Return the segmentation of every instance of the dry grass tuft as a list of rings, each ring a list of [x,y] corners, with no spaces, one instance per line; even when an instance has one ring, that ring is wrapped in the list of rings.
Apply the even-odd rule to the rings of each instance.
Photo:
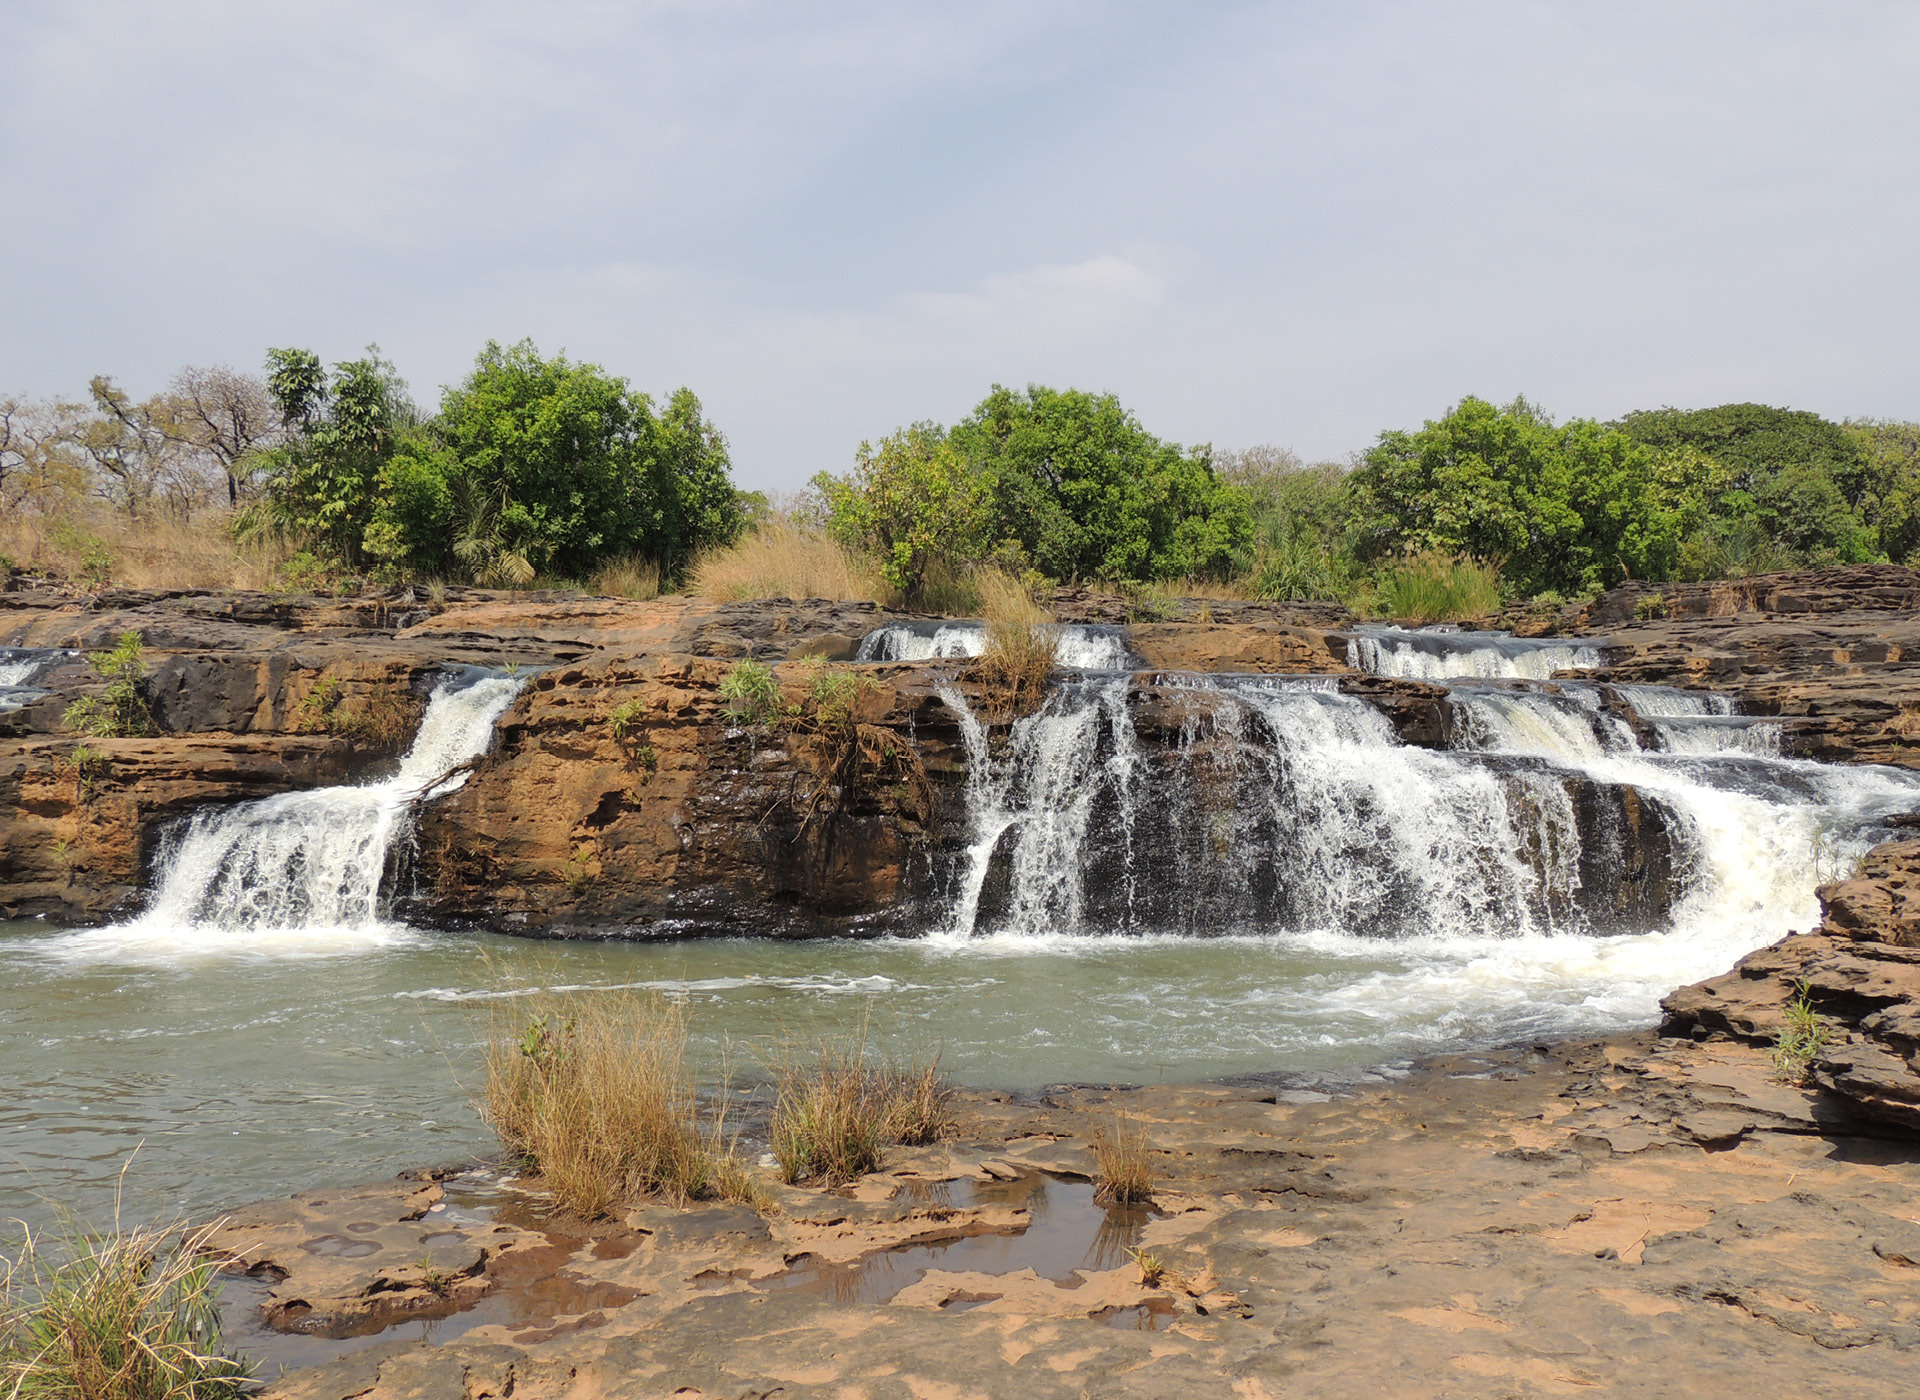
[[[117,1226],[111,1234],[90,1237],[76,1231],[60,1262],[46,1257],[31,1233],[0,1276],[0,1394],[11,1400],[238,1400],[251,1373],[252,1365],[221,1350],[215,1265],[200,1252],[214,1225],[190,1233],[169,1248],[173,1227],[123,1230]]]
[[[660,595],[660,572],[657,566],[636,553],[613,558],[600,566],[590,580],[590,590],[596,595],[640,601],[652,600]]]
[[[825,1042],[806,1062],[791,1058],[777,1068],[779,1090],[771,1127],[771,1148],[788,1183],[819,1181],[831,1186],[851,1181],[882,1166],[886,1147],[895,1143],[922,1145],[936,1140],[951,1123],[952,1082],[939,1070],[938,1059],[898,1063],[870,1055],[864,1036],[843,1043]]]
[[[725,1139],[721,1122],[702,1132],[694,1094],[684,1066],[688,1028],[680,1008],[632,996],[601,995],[539,1003],[519,1031],[497,1025],[487,1044],[483,1116],[508,1149],[524,1159],[562,1208],[585,1219],[600,1218],[635,1196],[658,1195],[674,1201],[719,1196],[759,1204],[757,1187]]]
[[[693,564],[688,591],[715,601],[739,601],[778,597],[887,602],[888,591],[871,565],[819,531],[787,518],[775,517],[758,523],[735,545],[708,553]]]
[[[1051,623],[1055,620],[1052,614],[1037,602],[1030,587],[1001,568],[987,567],[974,572],[971,580],[979,602],[978,615],[989,623],[1002,623],[1031,626]]]
[[[186,522],[160,512],[133,520],[121,511],[75,506],[48,513],[22,508],[0,512],[0,555],[33,573],[60,578],[79,586],[93,587],[270,589],[279,582],[281,567],[295,552],[286,541],[262,540],[242,544],[231,536],[229,514],[210,511]]]
[[[1095,1200],[1107,1204],[1125,1205],[1142,1203],[1151,1200],[1153,1188],[1150,1154],[1144,1128],[1135,1122],[1117,1116],[1111,1136],[1104,1130],[1095,1131],[1090,1145],[1095,1161]]]
[[[1030,714],[1044,702],[1051,673],[1056,663],[1059,633],[1052,625],[1014,622],[992,622],[988,626],[985,650],[970,668],[971,677],[982,687],[984,708],[999,719]]]

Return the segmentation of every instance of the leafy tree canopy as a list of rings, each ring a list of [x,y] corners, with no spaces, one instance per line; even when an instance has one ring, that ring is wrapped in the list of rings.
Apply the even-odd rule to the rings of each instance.
[[[1364,559],[1435,550],[1495,560],[1511,583],[1530,593],[1548,590],[1583,591],[1612,585],[1625,577],[1665,577],[1675,551],[1678,521],[1657,490],[1653,455],[1620,430],[1585,419],[1559,426],[1523,398],[1502,408],[1471,396],[1417,432],[1387,431],[1361,459],[1351,483],[1357,553]]]
[[[421,423],[396,375],[375,352],[324,375],[311,351],[277,350],[269,353],[269,389],[295,434],[275,476],[275,505],[285,522],[322,537],[349,563],[371,559],[425,573],[460,572],[486,583],[523,584],[542,572],[582,578],[611,555],[640,554],[672,578],[700,548],[733,540],[744,522],[741,502],[731,483],[726,445],[689,389],[677,390],[663,407],[596,365],[542,357],[530,340],[506,348],[489,341],[465,381],[444,391],[439,414]]]

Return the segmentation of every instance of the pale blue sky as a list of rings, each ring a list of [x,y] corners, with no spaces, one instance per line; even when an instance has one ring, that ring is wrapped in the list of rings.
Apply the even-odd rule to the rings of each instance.
[[[1,108],[0,390],[77,393],[100,371],[146,393],[183,362],[256,367],[267,344],[308,344],[333,360],[377,340],[429,403],[489,336],[595,360],[655,392],[691,383],[730,439],[742,483],[791,490],[820,468],[844,469],[858,440],[918,418],[956,419],[996,381],[1112,389],[1163,437],[1340,456],[1469,394],[1527,394],[1561,416],[1756,399],[1842,415],[1920,416],[1920,3],[1626,3],[1012,4],[218,3],[189,0],[0,0],[8,96]]]

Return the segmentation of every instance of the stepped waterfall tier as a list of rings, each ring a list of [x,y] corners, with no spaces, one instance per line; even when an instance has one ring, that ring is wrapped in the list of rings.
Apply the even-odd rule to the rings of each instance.
[[[223,946],[259,952],[333,950],[391,934],[382,904],[396,843],[405,835],[413,805],[464,781],[465,774],[447,775],[486,750],[496,721],[520,688],[518,680],[485,676],[469,683],[444,682],[432,693],[415,739],[392,775],[376,782],[288,794],[224,809],[202,811],[166,837],[155,863],[155,888],[144,913],[134,922],[82,936],[74,950],[92,953],[115,947],[205,951]]]

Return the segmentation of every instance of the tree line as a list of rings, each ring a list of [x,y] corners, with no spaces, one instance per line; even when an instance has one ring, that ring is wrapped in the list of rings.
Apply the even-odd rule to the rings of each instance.
[[[918,422],[859,445],[850,471],[817,475],[789,515],[873,564],[900,601],[938,604],[957,580],[988,566],[1029,581],[1228,586],[1253,597],[1366,601],[1411,560],[1466,561],[1512,598],[1585,596],[1624,580],[1710,579],[1825,563],[1915,559],[1920,553],[1920,425],[1888,420],[1831,421],[1812,413],[1750,403],[1557,422],[1537,404],[1466,398],[1417,429],[1387,431],[1346,462],[1307,464],[1278,447],[1221,452],[1157,438],[1113,394],[997,386],[959,423]],[[543,354],[525,342],[485,345],[467,376],[424,409],[378,349],[328,367],[309,349],[271,349],[260,374],[190,367],[143,401],[98,376],[84,401],[0,399],[0,507],[84,501],[139,517],[220,514],[236,533],[278,533],[340,572],[382,580],[459,577],[497,586],[587,579],[610,560],[642,560],[664,583],[683,579],[695,559],[736,542],[766,502],[734,487],[726,441],[687,387],[656,399],[596,365]]]

